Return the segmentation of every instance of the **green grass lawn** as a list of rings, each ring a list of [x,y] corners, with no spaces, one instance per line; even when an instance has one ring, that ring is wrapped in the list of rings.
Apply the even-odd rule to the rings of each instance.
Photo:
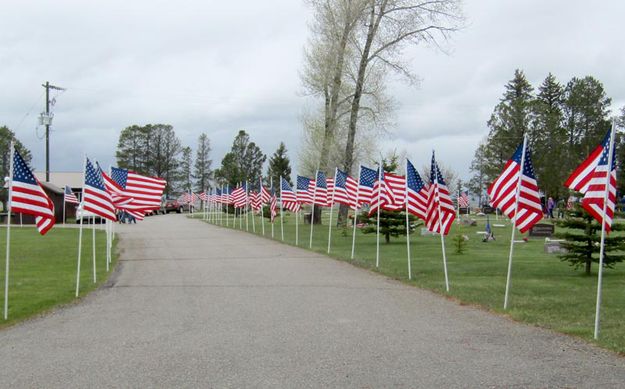
[[[0,270],[0,328],[4,327],[46,311],[58,305],[72,302],[75,298],[75,291],[77,262],[78,228],[53,228],[44,236],[40,236],[35,227],[25,227],[13,226],[11,230],[9,284],[9,303],[8,320],[3,320],[5,267],[6,228],[0,228],[0,245],[3,249]],[[106,239],[104,231],[96,231],[96,273],[97,283],[93,284],[92,237],[91,227],[83,229],[83,241],[81,267],[80,296],[84,295],[101,285],[108,276],[106,269]],[[113,249],[113,262],[110,269],[114,268],[117,258]]]
[[[381,273],[404,282],[448,296],[464,304],[476,305],[497,313],[504,313],[516,320],[584,338],[601,346],[625,354],[625,264],[620,264],[614,269],[606,269],[603,273],[603,293],[601,311],[601,328],[599,340],[595,342],[593,335],[597,281],[596,272],[597,266],[593,264],[593,274],[589,277],[584,275],[582,270],[575,270],[555,255],[544,253],[544,239],[531,238],[528,243],[515,244],[510,297],[508,310],[504,312],[503,307],[511,230],[509,222],[503,218],[490,217],[491,224],[505,224],[505,227],[492,227],[497,240],[485,243],[476,232],[484,230],[485,219],[477,217],[478,225],[474,227],[464,226],[455,223],[445,241],[447,256],[450,292],[446,293],[445,288],[440,236],[420,236],[420,226],[411,237],[412,280],[408,280],[406,247],[405,237],[391,239],[391,243],[386,244],[381,236],[380,251],[380,268],[375,268],[376,250],[376,234],[363,234],[357,229],[355,259],[350,261],[352,236],[352,229],[333,229],[331,256]],[[328,211],[324,210],[322,226],[315,225],[312,250],[327,254],[328,225]],[[284,226],[284,243],[295,245],[295,216],[285,213]],[[457,233],[469,236],[465,254],[455,254],[453,238]],[[299,223],[299,247],[309,248],[310,226]],[[280,218],[274,225],[276,240],[280,240]],[[265,219],[265,236],[271,238],[271,226]],[[255,216],[256,233],[261,234],[260,218]],[[515,240],[525,236],[517,232]],[[251,216],[248,231],[252,232]],[[195,218],[201,218],[202,214],[195,214]],[[236,229],[240,226],[237,220]]]

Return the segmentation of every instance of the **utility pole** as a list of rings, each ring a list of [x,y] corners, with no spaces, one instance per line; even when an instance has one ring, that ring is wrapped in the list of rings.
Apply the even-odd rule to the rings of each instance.
[[[52,117],[50,114],[50,108],[49,91],[50,89],[62,91],[66,89],[56,86],[52,85],[46,81],[46,83],[41,85],[46,89],[46,109],[45,114],[41,114],[40,123],[45,125],[46,129],[46,135],[45,133],[46,141],[46,182],[50,182],[50,167],[49,162],[50,158],[49,151],[49,138],[50,126],[52,121]]]

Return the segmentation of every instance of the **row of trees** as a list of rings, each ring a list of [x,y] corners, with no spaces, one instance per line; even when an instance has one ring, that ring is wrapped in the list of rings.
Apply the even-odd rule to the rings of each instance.
[[[471,170],[474,174],[467,186],[470,191],[484,196],[487,185],[499,175],[503,167],[523,138],[526,133],[533,153],[532,159],[540,188],[548,197],[561,198],[568,196],[568,190],[562,186],[567,177],[576,167],[598,144],[611,126],[610,108],[611,100],[606,94],[602,83],[593,77],[573,78],[565,84],[560,83],[552,74],[548,74],[536,91],[530,83],[522,70],[516,70],[513,78],[505,86],[505,91],[500,101],[496,106],[488,122],[489,134],[478,147],[471,165]],[[625,149],[619,135],[617,156],[621,157],[625,155]],[[621,193],[623,189],[622,172],[619,181]],[[621,113],[621,122],[625,117],[625,109]]]
[[[208,136],[204,132],[199,136],[196,151],[195,162],[193,162],[191,146],[183,146],[171,125],[161,124],[148,124],[143,126],[131,125],[120,132],[116,154],[118,167],[129,169],[143,175],[163,177],[168,183],[165,193],[170,194],[189,190],[202,191],[211,187],[211,180],[213,176],[210,155],[211,148]]]

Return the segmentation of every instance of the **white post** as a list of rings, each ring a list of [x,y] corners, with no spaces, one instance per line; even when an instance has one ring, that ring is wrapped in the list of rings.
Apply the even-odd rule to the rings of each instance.
[[[281,236],[281,240],[284,241],[284,236],[283,217],[283,207],[282,198],[283,200],[282,191],[282,176],[280,176],[280,199],[279,203],[280,209],[280,220]]]
[[[438,172],[434,172],[436,179],[435,193],[438,211],[438,216],[439,234],[441,238],[441,243],[443,259],[444,271],[446,290],[449,293],[449,284],[447,267],[445,246],[442,219],[442,214],[440,204],[440,194],[438,184],[439,179]]]
[[[262,235],[265,236],[265,232],[264,215],[264,204],[261,200],[261,219]],[[262,197],[262,192],[263,188],[262,183],[262,179],[263,178],[259,179],[260,187],[261,199]],[[271,209],[270,211],[270,216],[271,214]],[[271,202],[271,197],[270,200]]]
[[[382,185],[381,178],[383,175],[383,166],[381,160],[379,166],[378,183],[378,199],[377,218],[377,222],[376,245],[376,268],[380,267],[379,266],[379,257],[380,235],[380,219],[381,197]]]
[[[10,245],[11,210],[12,198],[12,189],[13,171],[14,149],[14,142],[11,140],[10,145],[9,177],[8,199],[7,208],[7,225],[6,246],[5,269],[5,279],[4,302],[4,320],[8,320],[8,295],[9,279]]]
[[[86,165],[86,154],[83,161],[83,184],[81,196],[82,207],[79,231],[78,257],[77,262],[77,268],[76,289],[75,294],[77,298],[79,294],[80,276],[81,255],[82,243],[82,235],[84,216],[84,208],[85,186],[84,181]]]
[[[309,248],[312,248],[313,231],[314,225],[314,220],[315,200],[317,188],[317,184],[318,174],[319,170],[318,169],[315,175],[315,186],[313,192],[313,196],[311,212],[310,225],[311,225],[310,230],[310,235]]]
[[[460,224],[460,188],[458,188],[457,202],[457,206],[456,215],[457,223]]]
[[[594,339],[598,339],[600,327],[600,311],[602,292],[602,271],[604,262],[605,248],[605,235],[606,215],[610,184],[613,157],[613,148],[615,137],[615,120],[613,119],[609,146],[610,148],[608,152],[608,169],[606,178],[602,218],[602,222],[600,254],[598,268],[597,296],[596,303],[595,321],[594,330]]]
[[[66,215],[66,207],[65,194],[65,190],[64,188],[63,201],[63,225],[65,225]]]
[[[295,215],[296,223],[296,241],[295,239],[296,246],[298,246],[299,238],[299,210],[297,210]]]
[[[330,212],[329,225],[328,242],[328,246],[327,251],[330,255],[331,245],[332,222],[333,211],[336,187],[336,180],[337,172],[338,168],[335,168],[334,185],[334,187],[332,195],[332,199],[330,205]]]
[[[357,219],[359,204],[360,179],[362,166],[361,164],[359,167],[358,180],[358,182],[356,198],[356,209],[354,210],[353,231],[352,242],[351,259],[354,259],[355,244],[356,230]]]
[[[406,176],[405,193],[405,203],[406,225],[406,234],[407,254],[408,272],[409,280],[411,280],[411,264],[410,241],[410,227],[408,207],[408,201],[407,180]],[[406,174],[407,176],[408,169],[406,165]],[[408,160],[406,160],[407,165]]]
[[[246,183],[246,188],[245,209],[246,211],[245,215],[245,219],[246,231],[250,232],[249,231],[249,188],[247,182]]]
[[[111,255],[110,244],[110,237],[111,221],[107,219],[106,222],[105,226],[106,244],[106,271],[109,272],[110,268],[109,264],[110,264]]]
[[[511,276],[514,241],[515,233],[516,229],[515,224],[515,220],[518,216],[518,205],[519,199],[520,189],[523,173],[527,143],[527,138],[528,137],[524,136],[520,166],[519,171],[519,176],[517,182],[515,193],[515,207],[514,216],[511,220],[512,228],[510,245],[509,258],[506,282],[506,287],[504,301],[504,310],[508,308],[509,295],[509,291],[511,283]]]
[[[96,241],[95,237],[96,223],[95,216],[93,216],[92,219],[92,247],[93,267],[93,282],[96,283]]]

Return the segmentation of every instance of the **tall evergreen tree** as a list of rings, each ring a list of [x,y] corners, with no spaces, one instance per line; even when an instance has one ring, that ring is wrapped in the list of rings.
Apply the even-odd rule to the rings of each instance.
[[[193,177],[195,180],[195,191],[203,191],[210,188],[210,181],[213,173],[211,169],[212,160],[209,157],[211,149],[209,137],[204,132],[199,136],[195,160]]]
[[[532,114],[533,94],[533,88],[527,80],[523,71],[517,69],[512,80],[506,84],[504,95],[495,108],[487,124],[490,129],[485,149],[484,156],[486,163],[484,170],[489,182],[495,179],[509,158],[523,139],[524,135],[529,132]]]
[[[266,182],[267,185],[274,188],[279,188],[280,182],[279,180],[282,176],[292,187],[290,161],[287,155],[287,150],[285,145],[282,141],[276,151],[270,158],[268,164]]]
[[[180,160],[178,173],[176,181],[179,183],[179,190],[184,192],[188,192],[192,190],[191,170],[192,168],[192,151],[190,147],[182,147],[182,153],[181,160]]]
[[[539,92],[534,103],[534,118],[532,128],[532,139],[533,161],[538,183],[547,196],[558,198],[565,198],[565,188],[561,185],[567,179],[568,170],[562,168],[561,162],[565,160],[567,153],[567,138],[566,131],[563,125],[563,111],[564,89],[550,72],[539,88]]]
[[[220,182],[231,186],[235,186],[242,182],[258,182],[262,174],[262,168],[265,161],[266,157],[255,143],[250,141],[249,135],[242,129],[234,139],[231,151],[224,156],[221,167],[214,173]]]
[[[470,166],[470,170],[473,174],[473,175],[467,184],[467,187],[471,193],[478,195],[479,199],[477,205],[481,207],[489,201],[485,198],[486,194],[487,178],[485,172],[486,166],[485,153],[486,143],[480,143],[477,148],[473,159]]]

